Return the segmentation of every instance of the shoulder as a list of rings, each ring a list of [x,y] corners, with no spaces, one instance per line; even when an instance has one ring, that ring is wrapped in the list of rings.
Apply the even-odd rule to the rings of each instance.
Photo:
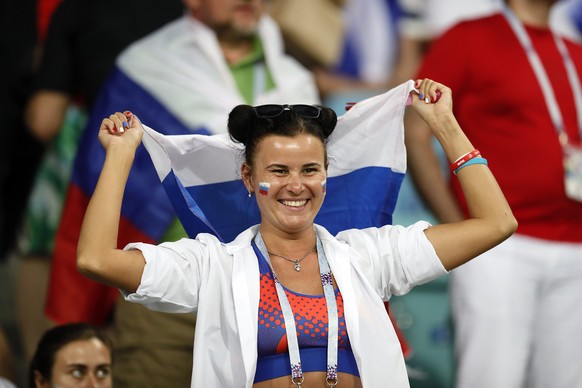
[[[435,43],[446,41],[445,42],[451,41],[459,43],[468,42],[472,42],[478,46],[478,41],[491,36],[495,29],[499,28],[503,28],[508,25],[504,17],[501,13],[496,13],[489,15],[460,21],[450,27],[435,39]]]
[[[232,241],[224,245],[227,252],[232,255],[239,251],[247,249],[250,247],[253,240],[257,233],[258,233],[259,225],[255,225],[248,228],[242,232]]]
[[[160,244],[160,247],[183,247],[188,249],[194,247],[200,246],[212,253],[219,251],[228,255],[231,255],[235,252],[250,246],[258,230],[258,224],[243,231],[231,242],[223,242],[216,236],[209,233],[199,233],[194,239],[188,238],[184,238],[175,242]]]
[[[405,246],[417,244],[419,242],[430,244],[424,232],[431,224],[425,221],[419,221],[409,226],[393,225],[387,225],[380,227],[373,227],[361,229],[348,229],[340,232],[335,236],[331,235],[324,227],[317,225],[316,229],[319,236],[323,242],[336,245],[343,245],[360,251],[381,250],[397,248],[400,249]]]
[[[338,233],[336,239],[351,245],[360,245],[362,244],[389,242],[394,239],[415,239],[425,237],[424,232],[430,225],[430,223],[423,221],[419,221],[407,227],[399,225],[387,225],[380,227],[373,227],[361,229],[349,229]]]

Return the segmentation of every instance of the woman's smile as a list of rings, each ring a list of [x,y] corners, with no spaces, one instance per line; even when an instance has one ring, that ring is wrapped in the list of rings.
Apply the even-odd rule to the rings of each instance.
[[[307,204],[308,200],[279,200],[279,202],[288,207],[295,208],[303,208]]]

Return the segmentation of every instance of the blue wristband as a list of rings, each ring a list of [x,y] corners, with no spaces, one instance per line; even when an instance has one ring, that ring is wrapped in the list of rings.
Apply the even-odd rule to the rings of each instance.
[[[454,172],[455,175],[457,175],[458,171],[465,167],[472,165],[479,164],[489,165],[488,164],[488,160],[482,157],[477,157],[469,160],[457,168]]]

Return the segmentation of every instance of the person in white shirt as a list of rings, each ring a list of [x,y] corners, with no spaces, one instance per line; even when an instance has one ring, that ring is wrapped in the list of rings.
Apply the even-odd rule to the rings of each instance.
[[[250,196],[255,196],[261,215],[261,223],[242,232],[233,242],[225,244],[209,234],[158,245],[131,244],[122,250],[116,248],[122,196],[135,153],[144,130],[138,118],[129,112],[115,113],[103,120],[98,137],[106,152],[106,159],[96,188],[86,212],[78,247],[77,265],[81,272],[95,280],[121,289],[127,299],[154,309],[170,312],[197,312],[192,386],[264,387],[311,386],[325,382],[328,386],[351,387],[409,387],[401,349],[383,304],[393,294],[404,294],[413,287],[444,274],[503,241],[515,231],[517,223],[486,162],[465,136],[452,113],[452,91],[444,85],[426,79],[415,82],[418,94],[412,93],[412,107],[429,125],[454,166],[472,212],[470,219],[455,223],[433,226],[421,221],[407,228],[389,225],[379,228],[349,229],[334,236],[313,222],[325,198],[328,163],[325,142],[334,129],[337,119],[332,109],[311,105],[238,105],[229,115],[230,138],[246,146],[240,175]],[[309,307],[321,306],[320,311],[310,312]]]

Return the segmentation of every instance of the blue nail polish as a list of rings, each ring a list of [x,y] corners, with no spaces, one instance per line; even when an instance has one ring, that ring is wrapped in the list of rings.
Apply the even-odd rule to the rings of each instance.
[[[419,97],[421,100],[424,99],[422,92],[421,94],[420,92]]]
[[[125,128],[129,127],[128,126],[128,123],[126,122],[122,122],[122,126]]]

